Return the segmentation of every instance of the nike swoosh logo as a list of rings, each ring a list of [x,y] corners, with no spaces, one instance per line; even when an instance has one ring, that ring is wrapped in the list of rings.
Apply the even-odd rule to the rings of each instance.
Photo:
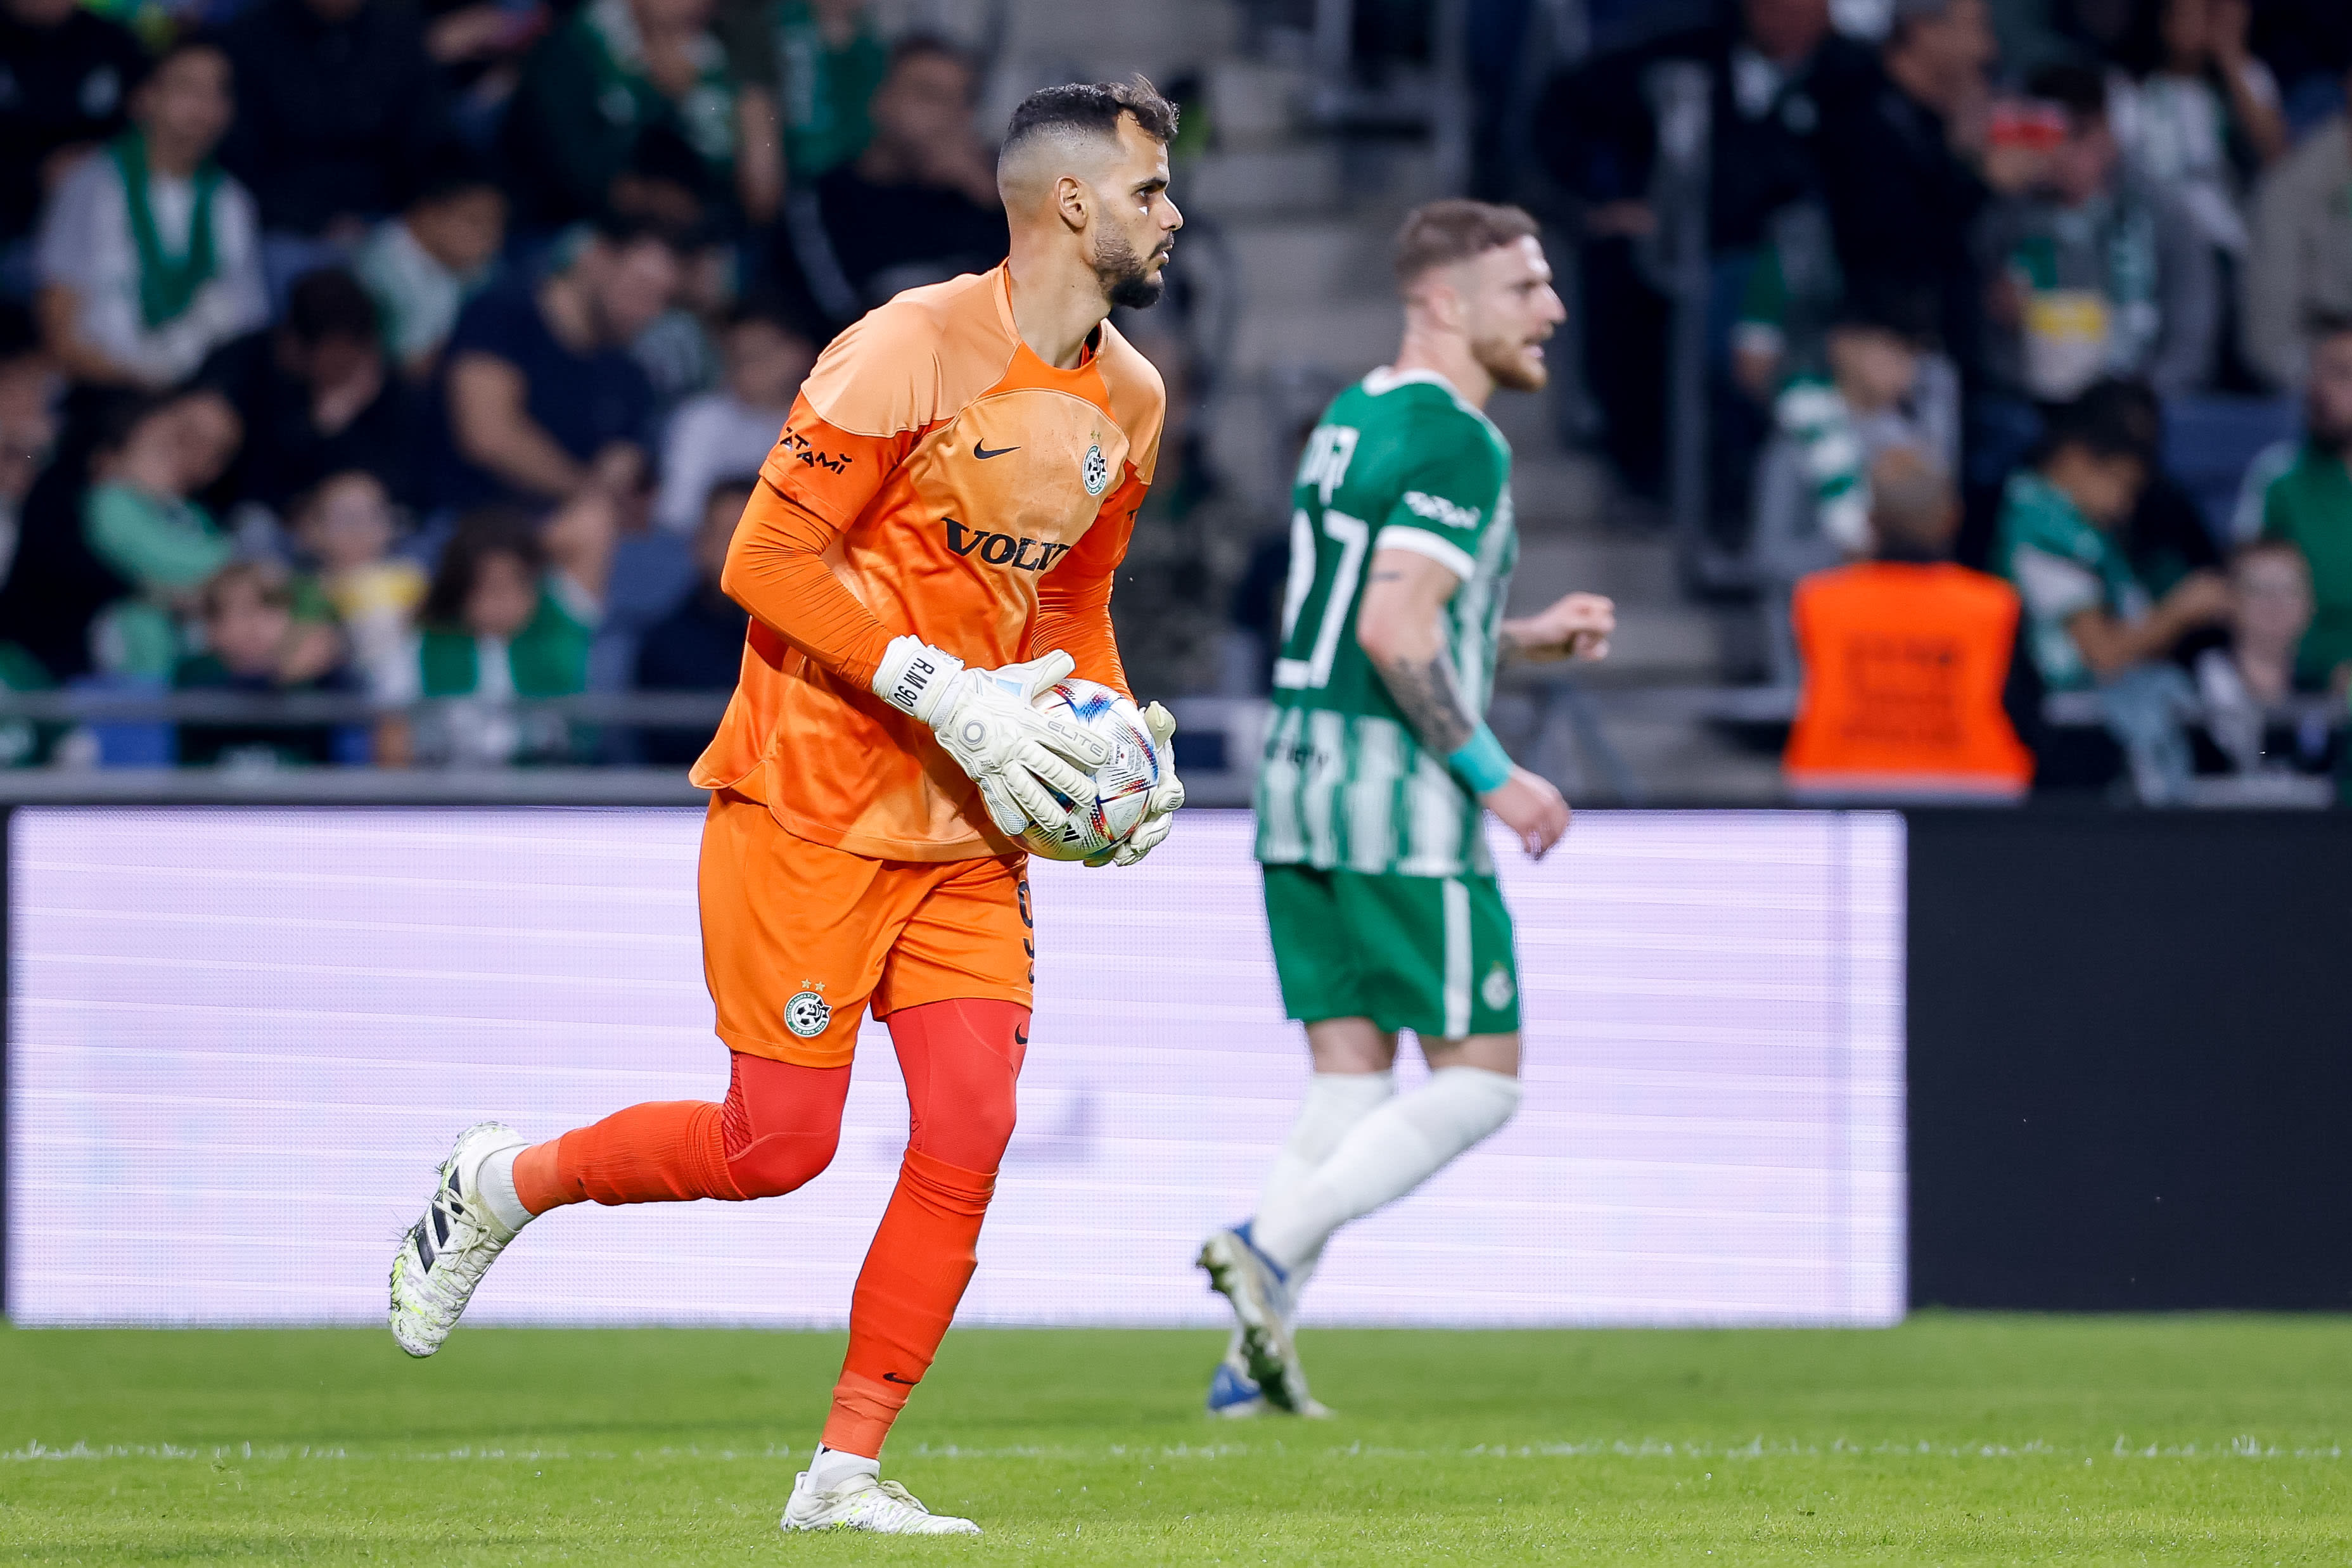
[[[1022,1029],[1017,1028],[1014,1031],[1014,1037],[1016,1043],[1025,1046],[1029,1041],[1029,1038]]]
[[[883,1375],[883,1380],[888,1382],[912,1386],[916,1380],[906,1379],[893,1373],[886,1372]]]
[[[972,455],[979,460],[988,460],[1020,449],[1017,445],[1003,447],[992,450],[987,449],[983,443],[976,441],[972,449]]]

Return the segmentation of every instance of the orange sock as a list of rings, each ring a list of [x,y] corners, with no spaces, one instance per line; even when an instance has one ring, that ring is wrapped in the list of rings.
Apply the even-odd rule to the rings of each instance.
[[[584,1201],[613,1205],[713,1198],[736,1201],[775,1196],[795,1189],[823,1171],[834,1157],[851,1069],[811,1068],[736,1053],[731,1058],[730,1092],[724,1104],[698,1102],[650,1103],[629,1107],[594,1124],[523,1150],[516,1158],[513,1174],[518,1198],[530,1214]]]
[[[1013,1003],[967,998],[896,1010],[887,1020],[909,1098],[910,1138],[896,1187],[862,1270],[853,1298],[848,1351],[822,1440],[829,1448],[877,1458],[888,1430],[934,1358],[976,1266],[976,1243],[1015,1118],[1016,1082],[1024,1053],[1029,1009]]]
[[[994,1173],[965,1170],[910,1148],[905,1155],[898,1181],[859,1276],[853,1298],[848,1351],[822,1439],[828,1448],[867,1458],[878,1457],[887,1433],[930,1364],[976,1266],[976,1243],[995,1182]]]
[[[710,1198],[741,1199],[728,1172],[720,1104],[692,1101],[639,1103],[517,1155],[514,1172],[517,1197],[534,1216],[555,1207],[587,1201],[614,1205]]]

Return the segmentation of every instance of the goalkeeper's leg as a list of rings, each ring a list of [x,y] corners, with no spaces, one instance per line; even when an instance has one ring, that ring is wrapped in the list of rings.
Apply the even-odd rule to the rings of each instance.
[[[788,1193],[825,1169],[835,1150],[850,1067],[812,1068],[734,1052],[726,1101],[644,1103],[535,1146],[499,1124],[484,1124],[464,1133],[440,1170],[426,1214],[404,1236],[392,1272],[390,1322],[395,1339],[413,1355],[433,1354],[456,1324],[489,1265],[530,1219],[553,1207],[586,1201],[614,1205],[712,1198],[738,1201]]]
[[[1029,1009],[1003,1000],[964,998],[904,1008],[887,1018],[908,1095],[911,1134],[896,1187],[868,1253],[853,1296],[848,1349],[815,1459],[798,1481],[783,1521],[787,1529],[823,1528],[869,1504],[887,1434],[930,1365],[976,1266],[976,1243],[1016,1114],[1016,1082],[1025,1050]]]

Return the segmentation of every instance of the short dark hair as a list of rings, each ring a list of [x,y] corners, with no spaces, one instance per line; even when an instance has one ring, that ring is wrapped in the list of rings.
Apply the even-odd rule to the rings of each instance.
[[[416,620],[424,626],[448,629],[463,627],[466,606],[483,564],[493,556],[507,555],[518,559],[535,576],[546,568],[546,556],[538,524],[525,512],[510,506],[488,506],[462,515],[437,563]]]
[[[2030,98],[2060,106],[2075,123],[2105,118],[2108,111],[2108,88],[2103,74],[2086,66],[2063,62],[2042,66],[2029,76],[2025,88]]]
[[[2305,311],[2305,331],[2315,344],[2319,341],[2352,333],[2352,314],[2316,306]]]
[[[1172,141],[1178,132],[1179,107],[1160,94],[1148,78],[1139,74],[1125,82],[1075,83],[1041,89],[1025,97],[1013,111],[1002,147],[1006,154],[1030,137],[1059,131],[1116,137],[1121,116],[1132,116],[1140,130],[1162,144]]]
[[[971,52],[943,35],[927,31],[916,31],[901,37],[892,46],[887,57],[887,73],[895,73],[900,66],[912,59],[926,57],[942,58],[958,66],[976,80],[979,75],[978,66]]]
[[[743,325],[760,324],[770,326],[784,336],[808,342],[813,348],[822,346],[823,335],[812,330],[799,312],[771,290],[761,289],[738,300],[721,318],[721,331],[730,331]]]
[[[676,254],[681,249],[681,238],[669,225],[649,214],[632,211],[619,211],[606,206],[592,219],[590,228],[593,237],[615,250],[626,250],[641,244],[657,244]]]
[[[233,586],[250,585],[267,606],[289,609],[295,601],[291,581],[284,569],[273,561],[258,559],[235,560],[218,570],[202,585],[198,596],[200,613],[207,621],[221,615],[226,593]]]
[[[96,434],[90,449],[95,455],[119,452],[147,422],[162,413],[180,401],[188,389],[179,388],[158,392],[129,392],[114,393],[103,399],[95,423]]]
[[[285,320],[289,331],[296,340],[308,347],[336,337],[374,341],[381,333],[381,317],[373,298],[352,273],[341,267],[321,267],[301,275],[290,287]]]
[[[723,497],[756,492],[763,481],[757,472],[745,472],[723,476],[711,483],[705,491],[701,509],[706,516],[709,507]]]
[[[1425,204],[1409,213],[1395,239],[1393,263],[1399,287],[1409,288],[1430,270],[1452,265],[1540,234],[1538,221],[1522,208],[1449,197]]]
[[[1830,328],[1882,331],[1896,337],[1924,350],[1935,349],[1939,340],[1938,302],[1933,292],[1866,274],[1853,280],[1843,294],[1830,319]]]
[[[485,191],[503,193],[485,157],[465,143],[452,140],[437,144],[427,155],[415,183],[413,201],[416,204],[438,204]]]
[[[1916,30],[1922,26],[1941,23],[1948,17],[1955,0],[1893,0],[1888,30],[1883,47],[1886,53],[1898,53],[1910,44]]]
[[[15,299],[0,299],[0,363],[37,354],[42,350],[42,340],[33,316],[26,306]]]
[[[2160,409],[2152,394],[2142,383],[2113,378],[2095,382],[2074,401],[2052,412],[2041,450],[2043,457],[2071,445],[2099,458],[2130,457],[2153,471],[2158,464],[2161,434]]]
[[[222,34],[208,27],[169,35],[158,47],[143,68],[134,86],[143,86],[167,65],[184,55],[204,53],[217,55],[234,70],[234,57]]]

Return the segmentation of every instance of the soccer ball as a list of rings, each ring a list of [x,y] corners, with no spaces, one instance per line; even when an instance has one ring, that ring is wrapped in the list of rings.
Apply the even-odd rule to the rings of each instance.
[[[1029,851],[1054,861],[1082,861],[1102,853],[1122,841],[1142,821],[1150,791],[1160,779],[1163,764],[1137,705],[1112,688],[1083,679],[1070,677],[1040,694],[1036,707],[1087,729],[1112,747],[1112,759],[1093,774],[1098,795],[1091,809],[1075,813],[1067,827],[1057,831],[1028,822],[1022,836]]]

